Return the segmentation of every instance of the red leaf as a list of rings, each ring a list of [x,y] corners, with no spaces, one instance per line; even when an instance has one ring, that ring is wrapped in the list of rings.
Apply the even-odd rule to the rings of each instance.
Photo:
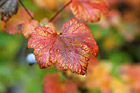
[[[98,47],[89,29],[82,23],[77,23],[79,22],[75,19],[71,19],[63,25],[63,27],[59,35],[52,29],[48,27],[37,27],[35,32],[31,34],[31,38],[29,38],[28,44],[28,48],[34,48],[34,53],[36,56],[36,60],[37,60],[40,67],[41,68],[46,68],[46,67],[51,65],[56,62],[60,64],[59,65],[63,70],[67,70],[68,69],[79,74],[86,74],[87,65],[88,65],[89,54],[90,50],[91,52],[94,56],[97,56],[98,52]]]
[[[60,76],[59,74],[49,74],[44,77],[45,82],[43,86],[43,93],[76,93],[77,89],[77,85],[72,81],[71,80],[67,80],[63,82],[61,81]]]
[[[43,93],[62,93],[62,92],[60,84],[60,76],[57,74],[49,74],[45,76],[44,79],[45,81],[43,87]]]
[[[103,0],[73,0],[71,6],[72,11],[76,18],[85,20],[86,21],[96,22],[100,20],[101,13],[105,14],[109,11],[108,10],[107,6]]]

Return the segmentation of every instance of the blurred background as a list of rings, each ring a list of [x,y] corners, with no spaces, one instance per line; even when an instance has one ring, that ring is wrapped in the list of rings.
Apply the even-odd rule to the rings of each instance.
[[[27,44],[27,40],[20,34],[11,35],[7,34],[4,30],[3,23],[4,22],[0,21],[0,93],[40,93],[44,92],[53,91],[50,93],[75,93],[73,92],[82,93],[140,93],[140,0],[106,0],[110,9],[109,14],[101,19],[100,22],[94,23],[84,23],[90,28],[95,39],[99,47],[99,53],[98,57],[90,60],[88,68],[88,72],[86,76],[77,75],[69,72],[62,72],[52,67],[45,69],[40,69],[36,63],[32,66],[26,61],[26,57],[27,53],[25,53],[26,48]],[[51,19],[52,16],[66,4],[70,0],[23,0],[23,2],[27,8],[34,12],[34,18],[39,21],[45,18]],[[74,17],[71,11],[69,5],[64,11],[59,14],[53,22],[55,26],[58,31],[61,29],[63,24],[68,20]],[[54,81],[51,79],[54,78]]]

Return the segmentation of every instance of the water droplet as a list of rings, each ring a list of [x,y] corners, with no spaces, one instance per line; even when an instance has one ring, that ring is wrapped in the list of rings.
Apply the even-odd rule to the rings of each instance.
[[[85,75],[82,76],[86,77],[87,76],[87,72]]]
[[[60,49],[56,49],[57,52],[60,52]]]

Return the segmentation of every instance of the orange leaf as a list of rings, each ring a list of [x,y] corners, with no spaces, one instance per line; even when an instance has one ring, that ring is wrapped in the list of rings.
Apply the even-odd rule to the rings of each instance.
[[[43,86],[43,93],[76,93],[77,89],[77,86],[73,81],[69,80],[62,82],[60,78],[59,74],[49,74],[44,77],[45,82]]]
[[[95,64],[92,63],[95,61],[100,61],[94,58],[91,58],[93,59],[89,62],[89,66],[87,72],[88,73],[86,77],[85,78],[85,85],[87,88],[92,90],[93,89],[100,89],[101,91],[105,91],[109,89],[110,89],[110,85],[112,78],[111,73],[110,75],[110,71],[111,67],[110,68],[111,64],[110,63],[106,63],[100,62],[100,63],[95,65]]]
[[[34,0],[35,3],[41,7],[46,9],[55,10],[58,8],[59,0]]]
[[[134,65],[130,64],[132,65],[129,64],[124,65],[120,66],[119,70],[120,70],[121,73],[120,73],[123,80],[127,82],[127,84],[129,84],[134,88],[139,88],[140,90],[140,64]]]
[[[107,6],[103,0],[73,0],[71,6],[72,11],[76,18],[85,20],[86,21],[96,22],[100,20],[101,13],[105,14],[109,11],[108,10]]]
[[[45,68],[48,66],[52,65],[52,64],[57,62],[62,69],[65,70],[69,69],[70,70],[79,74],[86,74],[87,67],[88,63],[89,55],[90,50],[91,52],[94,56],[97,56],[98,52],[98,48],[97,44],[92,35],[89,29],[82,23],[77,23],[79,22],[75,19],[71,19],[63,25],[63,27],[59,35],[56,32],[56,31],[48,27],[38,27],[36,28],[36,32],[34,32],[31,34],[31,38],[29,38],[28,44],[28,48],[34,48],[34,53],[36,56],[36,60],[37,60],[40,67],[41,68]]]
[[[30,17],[24,9],[22,6],[21,9],[20,7],[16,15],[13,16],[12,19],[11,19],[7,22],[5,27],[6,33],[10,34],[21,33],[22,29],[23,31],[23,26],[30,21]],[[33,16],[33,13],[32,14]]]
[[[34,20],[29,21],[28,23],[24,24],[24,27],[22,28],[24,28],[22,32],[22,33],[26,39],[27,38],[31,35],[31,33],[35,31],[35,28],[39,26],[39,25],[38,21]]]

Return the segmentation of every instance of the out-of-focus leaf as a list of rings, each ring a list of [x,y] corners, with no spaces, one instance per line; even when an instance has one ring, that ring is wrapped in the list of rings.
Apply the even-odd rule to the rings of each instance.
[[[71,6],[72,11],[76,18],[85,20],[86,21],[95,22],[99,21],[102,13],[105,14],[109,11],[108,10],[107,6],[103,0],[73,0]]]
[[[34,0],[35,3],[41,7],[46,9],[55,10],[58,8],[59,0]]]
[[[110,85],[110,88],[112,88],[112,93],[131,93],[131,89],[129,89],[129,87],[121,80],[115,79],[117,78],[112,78]],[[134,91],[134,93],[135,93],[135,92]]]
[[[43,86],[43,93],[76,93],[77,89],[77,85],[72,81],[71,80],[67,80],[63,82],[61,80],[59,74],[49,74],[44,77],[45,82]]]
[[[140,64],[135,65],[131,65],[128,64],[120,66],[119,70],[120,74],[120,75],[122,79],[127,85],[131,86],[132,89],[136,91],[140,90]],[[140,92],[135,92],[138,93]]]
[[[21,33],[25,24],[26,24],[30,21],[30,17],[24,9],[22,6],[20,9],[19,7],[18,13],[14,16],[13,17],[13,18],[9,20],[6,24],[5,29],[8,34],[10,34]],[[32,15],[34,14],[30,12]]]
[[[117,10],[116,9],[111,11],[110,11],[106,19],[101,20],[101,22],[99,22],[99,26],[100,24],[101,28],[105,29],[106,28],[110,28],[112,26],[118,29],[115,29],[118,31],[121,36],[123,36],[123,37],[127,42],[131,42],[135,40],[136,36],[139,35],[140,31],[139,32],[139,27],[138,25],[140,24],[136,24],[137,22],[137,16],[130,12],[126,12],[126,14],[122,16],[127,16],[124,18],[122,18],[121,13]],[[111,49],[109,45],[108,49],[109,48]]]
[[[114,10],[109,11],[108,16],[107,14],[106,20],[104,17],[99,23],[99,25],[102,27],[100,28],[106,29],[104,28],[108,28],[113,25],[113,26],[117,26],[116,27],[120,24],[121,20],[121,16],[120,12],[114,9]]]
[[[34,20],[30,20],[32,21],[29,21],[25,24],[24,24],[23,28],[22,33],[26,39],[27,38],[32,34],[30,33],[34,32],[36,27],[40,26],[38,22],[39,21]]]
[[[63,25],[63,27],[59,35],[56,32],[56,31],[48,27],[37,27],[35,32],[31,34],[31,38],[29,38],[28,44],[28,48],[34,48],[34,54],[36,55],[36,59],[38,62],[40,68],[45,68],[48,66],[52,65],[52,64],[57,62],[62,69],[65,70],[69,69],[70,71],[75,72],[79,74],[86,74],[87,65],[88,65],[89,54],[90,50],[91,52],[94,56],[97,56],[98,52],[98,48],[97,44],[89,30],[86,26],[86,25],[82,23],[77,23],[79,22],[75,19],[71,19]]]
[[[18,0],[0,0],[0,11],[2,14],[0,15],[2,15],[1,19],[3,20],[1,21],[5,21],[9,20],[9,18],[13,16],[13,15],[17,13],[18,7]]]
[[[88,72],[87,76],[85,78],[85,84],[87,88],[92,90],[95,89],[100,89],[101,91],[105,91],[110,90],[110,86],[111,80],[112,78],[110,73],[111,69],[112,68],[110,63],[107,63],[103,62],[105,63],[100,63],[96,65],[92,64],[92,62],[90,62],[88,68],[87,72]]]

